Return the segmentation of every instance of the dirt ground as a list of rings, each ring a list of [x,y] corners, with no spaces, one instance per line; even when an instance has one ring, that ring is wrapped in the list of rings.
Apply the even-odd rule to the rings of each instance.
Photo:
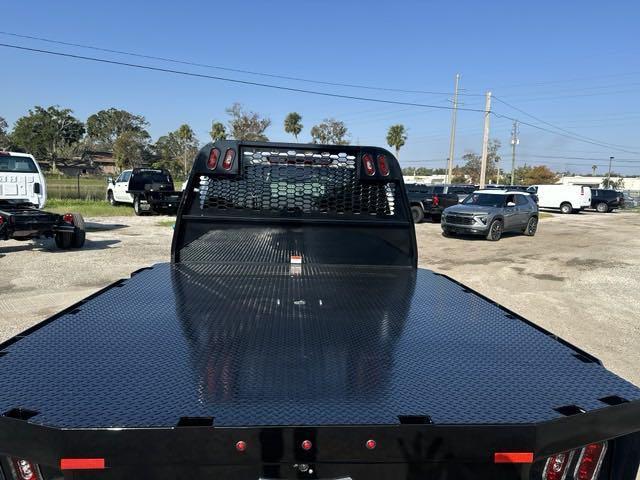
[[[416,226],[421,266],[447,274],[602,359],[607,367],[635,383],[640,383],[640,213],[595,214],[584,213],[577,215],[557,215],[542,220],[537,235],[533,238],[516,235],[506,236],[497,243],[471,238],[444,238],[439,225],[426,223]],[[50,240],[38,244],[10,241],[0,243],[0,340],[6,339],[118,279],[128,277],[131,271],[159,262],[168,261],[172,231],[165,217],[113,217],[90,219],[87,244],[83,250],[60,252]]]

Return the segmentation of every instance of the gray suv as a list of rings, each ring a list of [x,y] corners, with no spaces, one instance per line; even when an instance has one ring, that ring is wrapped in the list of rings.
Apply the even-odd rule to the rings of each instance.
[[[495,241],[499,240],[505,231],[517,231],[529,236],[535,235],[538,223],[538,207],[531,195],[520,191],[500,190],[477,190],[471,194],[459,204],[446,208],[441,216],[441,226],[445,235],[458,234],[476,234],[483,235],[489,240]]]

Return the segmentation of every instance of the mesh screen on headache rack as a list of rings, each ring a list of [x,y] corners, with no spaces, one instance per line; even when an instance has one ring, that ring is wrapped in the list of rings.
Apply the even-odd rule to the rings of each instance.
[[[335,153],[253,147],[243,147],[240,153],[240,175],[232,177],[205,175],[199,176],[199,209],[214,215],[240,215],[244,212],[253,215],[301,216],[365,218],[393,218],[396,213],[396,184],[392,181],[362,182],[359,177],[355,156],[345,152]]]

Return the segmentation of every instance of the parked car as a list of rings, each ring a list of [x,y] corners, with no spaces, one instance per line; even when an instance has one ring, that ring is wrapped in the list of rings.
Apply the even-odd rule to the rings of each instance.
[[[623,195],[624,203],[621,208],[627,209],[636,208],[640,206],[640,197],[636,196],[633,196],[630,192],[623,192]]]
[[[123,171],[115,180],[111,178],[108,179],[106,195],[107,201],[113,205],[121,203],[131,204],[136,215],[142,215],[150,213],[176,214],[183,191],[175,191],[173,180],[169,172],[161,169],[136,168]]]
[[[483,235],[489,240],[495,241],[499,240],[505,231],[517,231],[529,236],[535,235],[538,223],[538,207],[530,195],[525,192],[507,190],[485,189],[475,191],[464,200],[461,204],[449,207],[442,213],[441,226],[445,235],[458,234],[470,234]]]
[[[43,238],[54,238],[56,244],[60,249],[79,248],[85,244],[85,226],[83,217],[77,213],[67,213],[63,215],[42,210],[46,201],[46,185],[45,178],[35,158],[31,155],[23,153],[0,151],[0,240],[12,240],[24,241]]]
[[[558,209],[564,214],[577,213],[591,206],[591,190],[589,187],[577,185],[535,185],[528,187],[527,192],[537,195],[539,208]]]
[[[591,189],[591,207],[600,213],[607,213],[619,208],[624,208],[624,198],[622,192],[608,189]]]
[[[413,219],[415,223],[421,223],[427,215],[434,221],[439,221],[443,210],[448,207],[459,203],[471,193],[475,190],[475,186],[462,184],[458,185],[433,185],[407,184],[406,187],[411,209]]]

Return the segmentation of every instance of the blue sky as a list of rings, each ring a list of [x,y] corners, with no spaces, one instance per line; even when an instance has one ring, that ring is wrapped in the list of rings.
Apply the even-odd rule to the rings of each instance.
[[[599,142],[620,145],[617,149],[581,142],[522,125],[518,163],[546,164],[557,170],[588,172],[595,162],[604,173],[610,155],[615,155],[614,170],[627,174],[640,173],[640,113],[640,45],[637,21],[640,15],[638,2],[557,2],[302,1],[171,2],[163,0],[148,2],[24,1],[4,2],[0,30],[226,67],[334,82],[424,91],[452,92],[455,73],[462,73],[463,107],[483,109],[485,90],[540,119]],[[286,113],[296,110],[302,114],[305,127],[300,140],[307,141],[310,127],[328,116],[343,120],[350,129],[353,143],[385,145],[385,133],[390,124],[404,123],[409,130],[409,138],[399,157],[405,166],[444,167],[448,151],[451,111],[447,111],[314,96],[73,60],[0,48],[0,114],[11,123],[36,104],[69,106],[81,120],[97,110],[114,106],[146,116],[154,139],[186,122],[193,126],[202,142],[206,142],[212,119],[226,120],[225,108],[236,101],[273,119],[268,134],[271,140],[292,140],[281,128]],[[307,89],[437,105],[450,105],[450,95],[388,92],[312,84],[146,60],[0,35],[0,42]],[[455,160],[466,152],[481,149],[483,118],[480,112],[459,112]],[[512,120],[492,117],[491,137],[502,140],[505,163],[510,163],[509,139]],[[496,101],[495,112],[553,129]]]

